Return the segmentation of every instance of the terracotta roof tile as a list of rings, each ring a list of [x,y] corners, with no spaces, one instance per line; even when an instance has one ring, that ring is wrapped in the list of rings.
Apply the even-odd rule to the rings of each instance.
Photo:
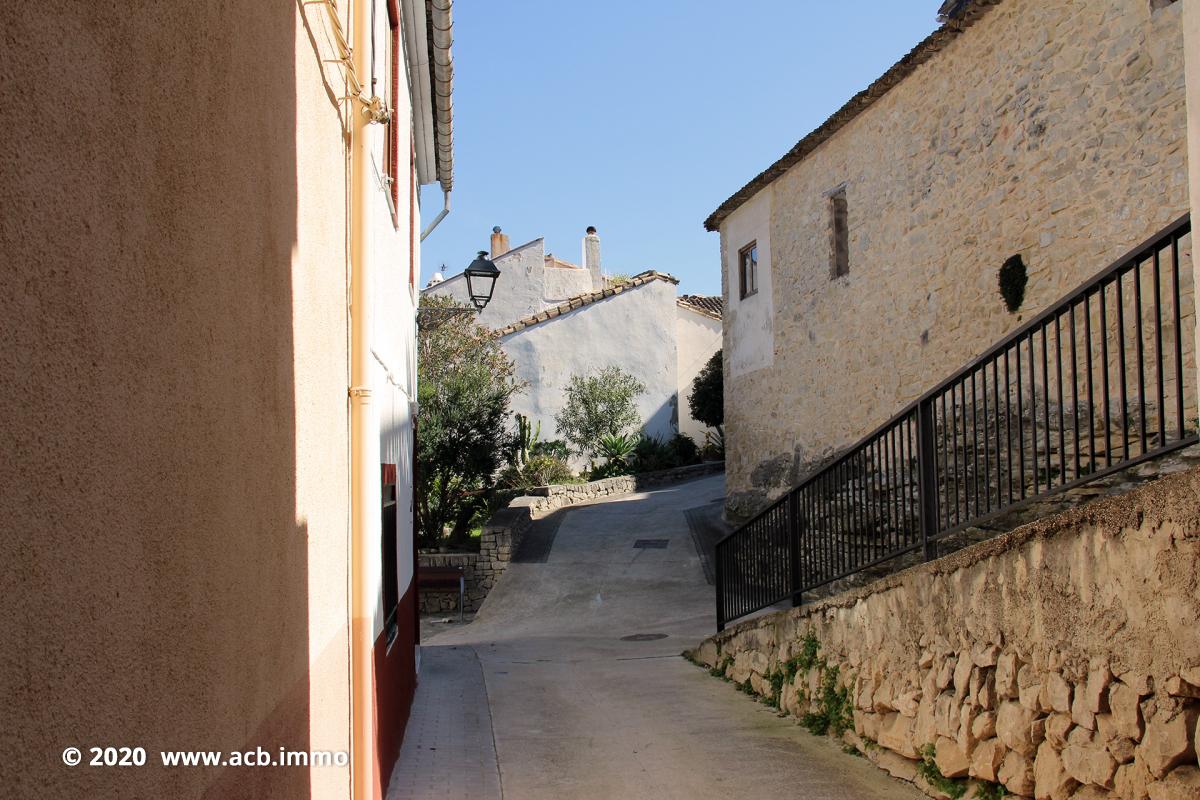
[[[705,315],[720,320],[723,314],[723,299],[719,296],[683,295],[677,298],[677,304],[689,308]]]

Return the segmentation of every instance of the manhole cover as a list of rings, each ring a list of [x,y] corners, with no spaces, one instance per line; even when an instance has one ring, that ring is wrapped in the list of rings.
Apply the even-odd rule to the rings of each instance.
[[[668,547],[669,541],[668,539],[640,539],[635,541],[633,548],[652,549],[664,549]]]
[[[644,633],[640,634],[635,634],[621,637],[621,641],[639,642],[646,641],[652,641],[667,638],[667,634],[655,633]]]

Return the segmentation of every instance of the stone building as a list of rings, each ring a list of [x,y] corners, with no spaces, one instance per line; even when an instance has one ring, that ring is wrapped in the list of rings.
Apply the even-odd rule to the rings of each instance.
[[[1130,249],[1188,211],[1187,133],[1180,3],[1139,0],[985,0],[946,4],[949,20],[877,80],[721,205],[705,222],[707,230],[720,231],[725,309],[724,335],[729,512],[735,517],[750,513],[829,457],[892,416],[948,375]],[[1024,301],[1010,313],[997,288],[999,267],[1016,255],[1028,271]],[[1184,338],[1188,363],[1194,363],[1191,331]]]
[[[564,404],[566,388],[573,374],[588,374],[615,365],[645,383],[646,391],[637,401],[646,434],[664,439],[685,432],[702,445],[706,427],[691,417],[687,399],[695,376],[721,346],[721,298],[676,294],[677,278],[650,270],[626,279],[613,279],[602,273],[600,257],[600,239],[595,229],[589,227],[582,241],[582,267],[547,254],[540,238],[510,249],[507,236],[497,227],[491,235],[491,255],[500,272],[492,299],[478,317],[479,322],[498,331],[504,350],[515,361],[517,377],[528,385],[512,400],[512,410],[540,423],[542,440],[560,438],[553,419]],[[442,280],[440,274],[423,292],[450,296],[467,303],[465,279],[461,274]]]

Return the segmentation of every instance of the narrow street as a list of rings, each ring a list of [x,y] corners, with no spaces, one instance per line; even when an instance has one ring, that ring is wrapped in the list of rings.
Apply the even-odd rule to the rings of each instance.
[[[399,764],[388,799],[505,797],[510,800],[640,798],[800,797],[817,800],[923,797],[913,787],[892,780],[866,761],[844,754],[834,741],[818,738],[688,663],[679,655],[713,629],[713,591],[706,579],[684,512],[711,504],[723,495],[723,475],[567,511],[543,563],[512,563],[473,623],[439,630],[423,642],[421,679]],[[659,540],[656,547],[637,547],[638,540]]]

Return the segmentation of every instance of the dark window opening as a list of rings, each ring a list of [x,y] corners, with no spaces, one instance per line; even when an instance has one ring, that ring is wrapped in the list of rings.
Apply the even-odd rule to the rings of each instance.
[[[831,279],[847,275],[849,271],[849,254],[848,209],[845,186],[829,194],[830,210],[831,256]]]
[[[1152,12],[1162,9],[1174,4],[1178,0],[1150,0],[1150,8]]]
[[[757,247],[755,241],[739,250],[739,286],[740,298],[745,298],[757,293]]]
[[[382,520],[381,543],[382,594],[385,629],[389,644],[398,631],[396,616],[399,598],[397,567],[397,534],[398,506],[397,500],[396,465],[390,464],[382,464]]]

